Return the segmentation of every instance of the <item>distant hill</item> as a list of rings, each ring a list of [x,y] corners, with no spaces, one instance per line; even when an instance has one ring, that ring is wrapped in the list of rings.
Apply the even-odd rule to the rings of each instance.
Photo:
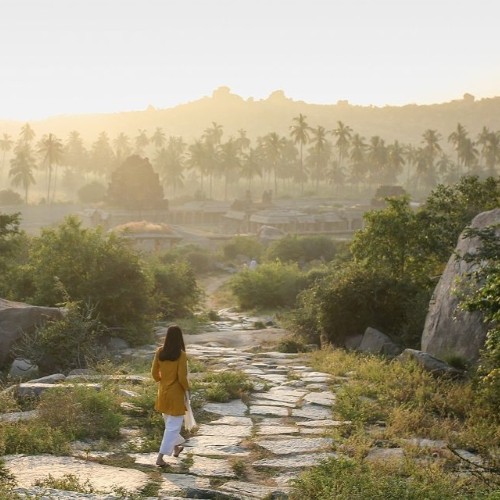
[[[329,105],[312,104],[287,98],[282,90],[274,92],[265,100],[244,99],[230,92],[228,87],[220,87],[210,96],[171,108],[163,109],[149,108],[143,111],[81,115],[55,116],[42,121],[29,121],[38,137],[50,132],[65,140],[71,130],[78,130],[87,143],[93,142],[101,131],[106,131],[112,139],[121,131],[131,136],[137,135],[138,129],[145,129],[150,136],[158,126],[168,135],[182,136],[188,142],[201,136],[203,130],[215,122],[222,125],[224,130],[223,139],[236,135],[239,129],[245,129],[249,138],[253,139],[272,131],[288,136],[292,119],[301,113],[307,116],[307,121],[310,126],[322,125],[328,130],[335,128],[339,119],[367,139],[374,135],[380,135],[388,144],[396,139],[403,143],[420,144],[422,134],[427,128],[436,129],[443,137],[443,145],[458,123],[463,124],[473,139],[485,125],[491,130],[500,130],[500,96],[477,100],[467,93],[463,99],[440,104],[426,105],[409,104],[404,106],[356,106],[344,101]],[[7,132],[15,138],[24,122],[0,121],[0,132]]]

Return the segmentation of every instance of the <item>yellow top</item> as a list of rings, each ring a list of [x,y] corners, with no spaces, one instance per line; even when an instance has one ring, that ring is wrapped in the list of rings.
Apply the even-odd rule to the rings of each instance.
[[[157,348],[151,369],[151,374],[154,380],[159,383],[155,407],[156,410],[169,415],[176,416],[184,415],[186,409],[184,401],[185,392],[189,390],[189,384],[187,378],[187,357],[185,352],[181,351],[180,357],[174,361],[166,360],[162,361],[158,358],[162,348]]]

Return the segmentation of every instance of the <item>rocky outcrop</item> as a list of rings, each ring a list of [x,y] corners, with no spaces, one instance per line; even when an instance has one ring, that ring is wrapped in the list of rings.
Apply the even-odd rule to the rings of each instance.
[[[463,233],[459,239],[455,252],[450,258],[435,290],[429,308],[421,341],[422,350],[440,358],[445,358],[452,356],[458,356],[468,361],[477,361],[485,340],[487,329],[481,313],[460,311],[458,307],[460,300],[456,293],[459,280],[471,270],[473,264],[468,263],[461,259],[457,259],[455,254],[463,255],[468,252],[475,252],[481,243],[477,238],[464,238]],[[471,227],[476,228],[481,228],[500,223],[500,208],[477,215],[472,222]]]
[[[62,310],[58,308],[33,306],[28,304],[0,299],[0,368],[2,368],[8,360],[11,347],[23,332],[28,332],[32,331],[38,326],[50,319],[61,319],[63,315]]]
[[[401,353],[402,349],[398,346],[385,334],[373,328],[368,327],[363,336],[360,344],[357,350],[367,353],[384,355],[393,357]]]
[[[464,372],[448,365],[447,363],[425,352],[413,349],[405,349],[398,358],[403,364],[405,364],[411,361],[415,362],[425,370],[437,376],[449,376],[453,378],[460,378],[464,376]]]

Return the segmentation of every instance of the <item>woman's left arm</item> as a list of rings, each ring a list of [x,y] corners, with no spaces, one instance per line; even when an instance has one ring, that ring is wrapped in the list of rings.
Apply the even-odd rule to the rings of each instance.
[[[151,370],[151,374],[153,378],[156,382],[159,382],[161,378],[160,374],[159,363],[159,351],[156,351],[152,365]]]
[[[185,393],[190,390],[187,375],[188,371],[187,366],[187,357],[185,352],[181,350],[181,354],[179,359],[178,368],[178,379]]]

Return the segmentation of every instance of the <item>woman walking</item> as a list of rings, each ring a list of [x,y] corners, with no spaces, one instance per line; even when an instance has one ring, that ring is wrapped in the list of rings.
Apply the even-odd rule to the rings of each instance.
[[[165,429],[158,456],[155,464],[161,467],[168,465],[163,459],[163,455],[172,455],[177,458],[184,448],[180,445],[185,441],[180,434],[183,418],[186,410],[185,401],[186,393],[190,390],[187,378],[187,359],[182,331],[178,325],[168,326],[163,346],[157,349],[152,365],[151,372],[153,378],[158,384],[158,390],[155,405],[155,409],[163,414]]]

